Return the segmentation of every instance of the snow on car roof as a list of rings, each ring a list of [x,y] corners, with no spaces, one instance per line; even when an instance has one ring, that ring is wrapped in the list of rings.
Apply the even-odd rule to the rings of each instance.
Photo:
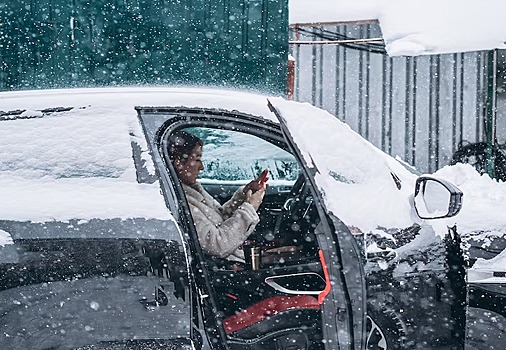
[[[177,106],[207,108],[217,108],[231,111],[237,110],[276,121],[268,109],[266,100],[268,96],[242,90],[231,90],[209,88],[163,87],[115,87],[111,88],[95,88],[61,89],[21,91],[0,92],[0,111],[18,110],[22,109],[33,110],[73,106],[77,108],[84,107],[91,105],[102,108],[121,110],[127,113],[133,111],[133,106]]]
[[[147,170],[154,174],[154,167],[147,155],[147,145],[137,120],[136,105],[206,107],[241,111],[273,119],[267,107],[266,98],[261,96],[231,91],[219,91],[210,89],[149,88],[99,88],[95,89],[75,89],[5,92],[0,93],[0,184],[3,192],[0,202],[0,220],[36,221],[103,218],[133,218],[137,217],[165,219],[171,218],[163,199],[158,181],[151,183],[138,183],[132,153],[132,141],[141,147],[141,156],[147,163]]]

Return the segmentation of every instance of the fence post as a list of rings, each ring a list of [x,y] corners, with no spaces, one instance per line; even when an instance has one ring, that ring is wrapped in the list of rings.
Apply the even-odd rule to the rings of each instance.
[[[288,67],[287,88],[287,99],[289,100],[293,100],[294,98],[295,84],[295,65],[296,63],[294,58],[290,55],[288,61]]]
[[[493,151],[496,140],[496,108],[497,86],[497,50],[492,50],[488,52],[488,72],[487,76],[488,80],[487,103],[486,127],[485,134],[486,132],[487,150],[487,173],[491,178],[495,178],[494,155]]]

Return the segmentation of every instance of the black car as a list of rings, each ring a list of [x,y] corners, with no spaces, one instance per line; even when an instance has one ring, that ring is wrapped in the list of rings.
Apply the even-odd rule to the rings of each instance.
[[[462,256],[455,226],[441,233],[424,220],[455,216],[460,209],[462,193],[450,183],[430,176],[419,177],[402,164],[377,149],[332,116],[309,105],[245,93],[204,89],[117,88],[0,93],[0,182],[6,191],[0,202],[0,349],[46,350],[53,349],[164,349],[168,348],[223,349],[347,349],[442,348],[463,346],[465,288]],[[200,183],[220,202],[228,200],[235,190],[267,167],[270,171],[270,185],[260,210],[260,223],[243,247],[280,248],[274,253],[264,253],[256,270],[247,264],[238,270],[230,261],[203,254],[185,195],[166,152],[167,139],[177,130],[188,130],[204,139],[204,170]]]

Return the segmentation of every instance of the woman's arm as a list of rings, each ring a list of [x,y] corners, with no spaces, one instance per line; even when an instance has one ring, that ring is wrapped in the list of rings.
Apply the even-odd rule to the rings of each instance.
[[[254,207],[248,203],[242,203],[229,218],[225,219],[221,224],[216,224],[210,221],[202,211],[198,208],[193,208],[192,213],[200,243],[204,251],[209,254],[223,258],[232,254],[235,250],[241,246],[254,229],[259,220],[259,218]]]
[[[234,194],[231,199],[230,199],[225,203],[221,207],[223,218],[226,219],[230,217],[237,209],[240,205],[244,203],[246,199],[246,193],[244,193],[245,186],[241,186]]]

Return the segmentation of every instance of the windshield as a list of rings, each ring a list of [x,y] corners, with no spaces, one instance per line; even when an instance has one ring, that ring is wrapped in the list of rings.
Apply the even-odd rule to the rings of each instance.
[[[205,182],[212,180],[222,182],[236,181],[241,182],[248,182],[255,177],[264,169],[269,169],[269,178],[272,183],[286,182],[292,184],[297,178],[300,172],[300,168],[293,155],[279,147],[253,135],[228,130],[198,127],[186,129],[203,140],[206,159],[200,177]]]

